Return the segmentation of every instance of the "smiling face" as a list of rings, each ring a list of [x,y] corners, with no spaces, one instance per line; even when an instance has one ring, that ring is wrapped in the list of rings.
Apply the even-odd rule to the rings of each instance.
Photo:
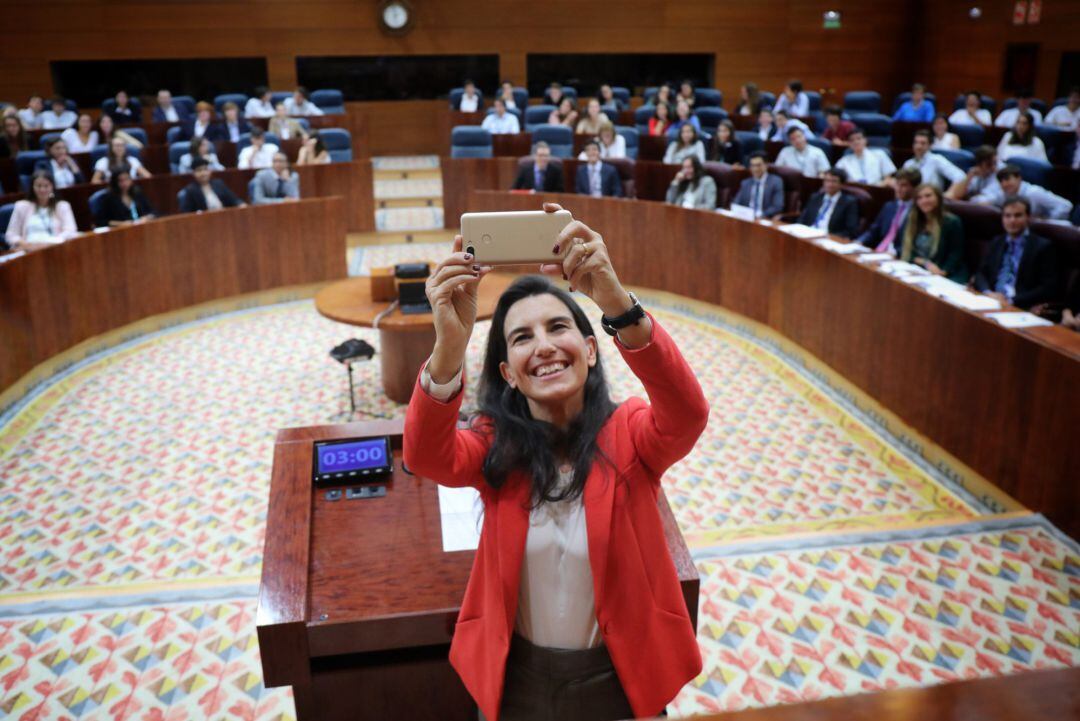
[[[965,105],[966,109],[970,115],[974,116],[981,107],[981,97],[975,94],[968,94],[965,99]]]
[[[998,181],[1004,194],[1008,196],[1017,194],[1020,188],[1022,179],[1019,175],[1014,175]]]
[[[87,113],[79,116],[77,123],[78,132],[85,135],[91,132],[93,125],[93,123],[91,118]]]
[[[589,101],[587,108],[588,114],[591,118],[595,119],[599,116],[601,111],[601,107],[599,101],[595,99]]]
[[[102,134],[102,139],[108,138],[113,133],[114,125],[110,115],[103,114],[99,120],[99,128]]]
[[[39,176],[33,180],[33,192],[38,205],[42,206],[46,205],[53,194],[54,190],[53,182],[47,177],[43,177]]]
[[[913,140],[913,152],[917,157],[921,157],[929,150],[930,142],[924,135],[916,135]]]
[[[918,208],[925,214],[930,215],[936,210],[939,204],[938,197],[933,188],[929,187],[924,187],[917,191],[915,202]]]
[[[865,150],[867,143],[865,136],[860,132],[852,133],[849,137],[849,142],[854,153],[861,155]]]
[[[693,161],[689,158],[685,158],[682,163],[681,173],[683,173],[683,177],[687,180],[694,180],[695,171]]]
[[[1027,229],[1029,221],[1029,216],[1026,208],[1023,203],[1016,202],[1005,205],[1002,211],[1002,224],[1006,233],[1011,236],[1018,236],[1023,234]]]
[[[110,149],[113,156],[121,158],[126,156],[126,144],[123,138],[115,137],[110,142]]]
[[[693,126],[686,124],[680,128],[680,140],[685,145],[689,145],[694,142],[695,132]]]
[[[764,110],[759,113],[759,125],[762,127],[770,127],[773,123],[773,117],[771,112],[767,110]]]
[[[932,123],[932,127],[935,137],[941,138],[945,135],[948,129],[947,119],[940,117],[936,117]]]
[[[788,136],[791,145],[797,150],[801,152],[807,147],[807,140],[804,133],[801,129],[797,128]]]
[[[825,194],[831,196],[840,191],[841,187],[841,182],[838,177],[827,172],[823,177],[823,181],[822,188]]]
[[[592,164],[598,162],[600,158],[600,153],[599,148],[596,143],[590,142],[585,148],[586,156],[588,163]]]
[[[68,150],[65,142],[61,140],[57,140],[49,147],[49,153],[52,158],[58,161],[64,160],[68,154]]]
[[[689,118],[690,114],[690,108],[689,104],[682,100],[680,100],[676,107],[677,116],[681,120],[685,120]]]
[[[17,136],[21,128],[21,124],[17,117],[11,116],[4,117],[4,134],[13,138]]]
[[[117,181],[117,185],[122,193],[128,193],[133,184],[133,181],[130,174],[126,172],[122,172],[118,174]]]
[[[1025,135],[1031,130],[1031,123],[1029,115],[1020,115],[1017,120],[1016,125],[1016,131],[1018,134]]]
[[[511,306],[505,317],[504,332],[508,357],[498,366],[505,381],[524,395],[534,418],[545,420],[560,416],[572,419],[583,407],[585,381],[590,370],[597,362],[597,345],[594,337],[585,337],[575,323],[568,307],[553,294],[545,293],[520,299]]]
[[[573,107],[572,103],[569,98],[564,98],[559,105],[559,113],[564,116],[568,115],[573,111]]]

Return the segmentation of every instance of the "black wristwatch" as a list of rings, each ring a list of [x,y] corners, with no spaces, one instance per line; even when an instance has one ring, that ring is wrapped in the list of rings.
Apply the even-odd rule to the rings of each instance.
[[[611,336],[616,336],[619,330],[637,324],[641,319],[645,317],[645,312],[641,306],[637,298],[632,292],[627,292],[633,304],[631,308],[624,313],[614,318],[610,318],[602,315],[601,322],[602,329]]]

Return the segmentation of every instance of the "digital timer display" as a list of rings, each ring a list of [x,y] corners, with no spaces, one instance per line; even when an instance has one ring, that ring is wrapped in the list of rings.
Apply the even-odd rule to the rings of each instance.
[[[315,480],[323,482],[339,481],[344,482],[360,480],[364,476],[388,473],[392,471],[392,453],[388,436],[315,444]]]

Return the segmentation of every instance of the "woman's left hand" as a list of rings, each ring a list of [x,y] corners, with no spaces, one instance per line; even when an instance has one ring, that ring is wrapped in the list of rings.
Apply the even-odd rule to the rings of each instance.
[[[561,275],[570,283],[570,290],[578,290],[594,301],[608,317],[614,317],[620,315],[630,309],[632,302],[628,294],[621,284],[614,270],[603,237],[579,220],[574,220],[563,229],[558,237],[556,253],[564,253],[562,263],[543,264],[540,269],[544,274]],[[563,209],[559,204],[545,203],[543,207],[546,212],[556,212]]]

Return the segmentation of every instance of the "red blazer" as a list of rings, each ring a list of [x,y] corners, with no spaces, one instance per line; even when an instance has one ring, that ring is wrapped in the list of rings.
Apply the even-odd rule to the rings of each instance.
[[[709,408],[697,379],[670,336],[654,319],[651,343],[636,350],[614,343],[629,366],[644,384],[653,405],[635,397],[621,404],[602,428],[597,443],[618,471],[598,457],[586,482],[583,498],[598,624],[621,683],[636,716],[655,716],[702,668],[700,652],[663,531],[656,501],[663,472],[690,451],[706,426]],[[499,490],[489,486],[480,472],[491,440],[484,432],[455,428],[463,392],[444,403],[434,400],[417,383],[407,411],[404,432],[404,461],[413,472],[448,486],[472,486],[479,490],[485,507],[480,541],[450,649],[450,661],[488,720],[497,721],[501,702],[506,661],[517,612],[520,576],[529,520],[530,480],[523,472],[513,473]]]

